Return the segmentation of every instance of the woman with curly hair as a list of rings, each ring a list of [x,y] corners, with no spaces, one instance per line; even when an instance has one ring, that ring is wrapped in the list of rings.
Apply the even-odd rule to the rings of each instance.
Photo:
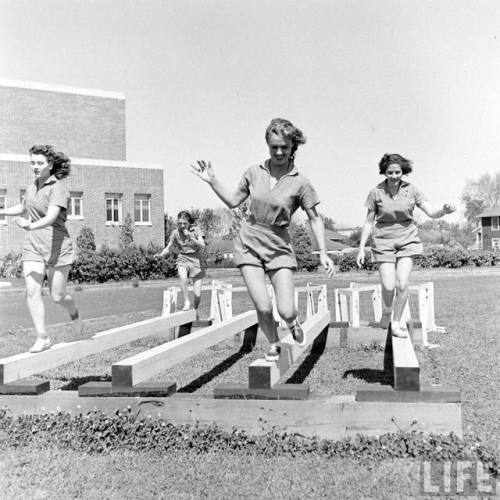
[[[295,157],[298,146],[306,143],[304,134],[288,120],[278,118],[272,120],[266,130],[265,137],[268,146],[270,158],[246,170],[236,190],[230,191],[216,178],[210,162],[200,161],[191,166],[193,172],[209,185],[223,202],[230,208],[236,208],[250,196],[251,204],[249,220],[243,223],[234,244],[234,262],[239,268],[257,312],[259,325],[271,344],[265,358],[272,361],[279,359],[281,350],[276,324],[273,317],[271,300],[268,293],[265,279],[267,273],[275,292],[278,312],[286,323],[297,343],[302,346],[307,343],[303,330],[297,320],[297,312],[294,302],[293,270],[297,265],[288,230],[292,215],[300,207],[306,212],[314,235],[320,248],[320,260],[329,277],[333,275],[333,264],[326,253],[323,222],[316,209],[319,199],[309,180],[300,173],[295,165]]]
[[[456,210],[451,204],[444,204],[442,209],[434,210],[419,189],[402,178],[413,170],[411,162],[398,154],[385,154],[379,162],[379,173],[386,178],[370,191],[365,205],[368,211],[362,230],[357,259],[357,263],[360,268],[365,261],[365,245],[373,227],[373,242],[372,251],[373,259],[378,265],[382,288],[383,311],[380,326],[386,328],[391,327],[392,336],[406,337],[408,333],[405,326],[399,322],[408,296],[409,278],[413,263],[413,257],[422,253],[423,249],[413,215],[414,207],[418,207],[431,218],[439,218]]]
[[[36,145],[30,148],[30,164],[34,177],[34,183],[29,186],[21,204],[0,211],[0,215],[8,215],[23,216],[15,219],[18,225],[27,232],[22,254],[23,268],[27,293],[27,304],[38,337],[30,352],[35,353],[48,349],[51,344],[45,329],[45,313],[41,286],[46,275],[52,299],[67,310],[72,320],[74,334],[81,335],[83,328],[83,324],[72,296],[66,292],[66,286],[68,274],[75,257],[72,241],[65,225],[68,204],[70,197],[61,180],[70,174],[70,160],[64,153],[56,152],[50,145]]]

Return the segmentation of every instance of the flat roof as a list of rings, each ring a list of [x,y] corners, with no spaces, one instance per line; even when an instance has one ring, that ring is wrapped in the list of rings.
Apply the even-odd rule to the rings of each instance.
[[[81,95],[85,95],[97,97],[120,99],[125,99],[124,93],[92,89],[55,84],[18,80],[12,79],[0,78],[0,86],[7,87],[23,88],[27,89],[66,93]]]
[[[500,207],[498,207],[496,208],[488,209],[477,216],[479,217],[483,217],[500,216]]]
[[[138,162],[122,161],[99,159],[80,158],[70,157],[71,161],[73,165],[84,166],[116,167],[125,168],[154,169],[158,169],[163,170],[163,166],[158,163],[150,163]],[[25,154],[14,154],[0,153],[0,161],[11,161],[15,162],[28,163],[30,159],[30,156]]]

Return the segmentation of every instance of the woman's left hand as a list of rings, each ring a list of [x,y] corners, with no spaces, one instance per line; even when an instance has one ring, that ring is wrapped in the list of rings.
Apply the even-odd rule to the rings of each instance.
[[[320,252],[320,261],[326,272],[327,276],[327,277],[332,278],[335,273],[334,265],[332,260],[330,259],[326,253],[327,252]]]
[[[27,231],[31,230],[31,224],[29,220],[25,218],[21,217],[19,217],[14,220],[15,223],[16,221],[17,225]]]
[[[452,213],[455,211],[456,211],[456,207],[454,205],[450,204],[444,204],[442,210],[444,215]]]

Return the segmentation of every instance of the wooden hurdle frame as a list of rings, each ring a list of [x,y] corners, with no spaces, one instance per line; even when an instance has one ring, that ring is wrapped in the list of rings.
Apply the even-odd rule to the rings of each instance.
[[[91,395],[92,390],[87,387],[87,397],[80,397],[78,391],[49,391],[40,395],[6,394],[0,397],[0,402],[12,414],[57,412],[70,410],[75,414],[98,410],[111,414],[121,409],[144,415],[156,416],[175,424],[217,424],[226,429],[237,427],[252,433],[261,433],[270,430],[291,432],[331,439],[338,439],[359,434],[376,435],[410,429],[427,433],[448,433],[452,431],[461,438],[462,434],[460,392],[454,388],[420,387],[420,370],[411,339],[392,338],[389,331],[386,346],[394,376],[394,387],[362,386],[355,395],[316,397],[310,398],[307,384],[280,384],[279,382],[314,345],[322,334],[326,335],[331,322],[326,299],[319,290],[309,287],[311,294],[307,296],[308,316],[303,326],[308,342],[304,348],[299,348],[288,333],[282,339],[283,354],[278,362],[256,361],[249,366],[248,386],[230,387],[218,386],[214,392],[214,397],[175,393],[175,384],[171,383],[155,386],[159,395],[147,392],[149,378],[156,373],[181,362],[222,340],[231,338],[236,330],[245,330],[245,343],[251,347],[255,341],[257,330],[255,311],[250,311],[212,325],[116,363],[112,367],[112,382],[108,384],[108,390],[100,393],[116,397],[99,397]],[[173,325],[173,318],[191,313],[191,320],[195,311],[173,313],[175,292],[167,291],[164,311]],[[3,382],[5,373],[12,378],[12,366],[0,359],[0,372]],[[311,299],[313,290],[319,292],[317,304]],[[413,323],[409,322],[410,335],[414,335]],[[144,321],[127,327],[138,327]]]

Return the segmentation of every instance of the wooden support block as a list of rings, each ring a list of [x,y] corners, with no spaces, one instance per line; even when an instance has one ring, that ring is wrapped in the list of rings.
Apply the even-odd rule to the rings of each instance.
[[[203,320],[199,319],[194,321],[191,323],[192,328],[204,328],[212,325],[213,324],[213,320],[211,319],[207,319]]]
[[[27,352],[0,359],[0,385],[9,383],[28,376],[48,370],[69,362],[119,346],[138,339],[162,333],[171,328],[194,320],[196,316],[195,310],[175,313],[170,315],[158,317],[100,332],[87,339],[72,342],[55,344],[50,349],[35,354]]]
[[[249,388],[248,386],[237,384],[226,383],[218,385],[214,389],[214,399],[264,399],[305,400],[309,398],[310,391],[308,384],[277,384],[270,389],[254,388]]]
[[[394,381],[394,390],[420,391],[420,369],[410,337],[403,338],[391,336],[392,350],[392,357]]]
[[[0,394],[4,395],[8,394],[27,395],[36,395],[41,394],[50,390],[50,383],[48,380],[32,379],[22,379],[6,384],[0,385]]]
[[[78,394],[80,397],[103,396],[123,396],[146,397],[165,397],[175,393],[177,389],[176,382],[144,382],[131,387],[113,387],[111,382],[106,382],[92,381],[78,387]]]
[[[447,386],[435,386],[421,387],[420,391],[402,391],[386,386],[367,386],[356,390],[356,401],[365,402],[387,402],[412,403],[416,402],[433,403],[461,403],[461,398],[460,388]]]
[[[249,366],[249,387],[269,389],[275,385],[278,381],[290,368],[298,359],[302,355],[310,348],[313,343],[315,338],[327,328],[330,322],[330,313],[328,310],[319,312],[315,315],[304,322],[302,327],[307,340],[307,345],[303,347],[298,346],[289,332],[281,341],[281,354],[278,361],[266,361],[265,359],[257,360]]]
[[[187,359],[222,341],[230,338],[239,332],[257,324],[257,313],[253,310],[234,317],[222,323],[199,330],[181,338],[176,339],[116,363],[112,364],[112,385],[118,387],[130,387],[149,379],[158,373],[178,364]]]

